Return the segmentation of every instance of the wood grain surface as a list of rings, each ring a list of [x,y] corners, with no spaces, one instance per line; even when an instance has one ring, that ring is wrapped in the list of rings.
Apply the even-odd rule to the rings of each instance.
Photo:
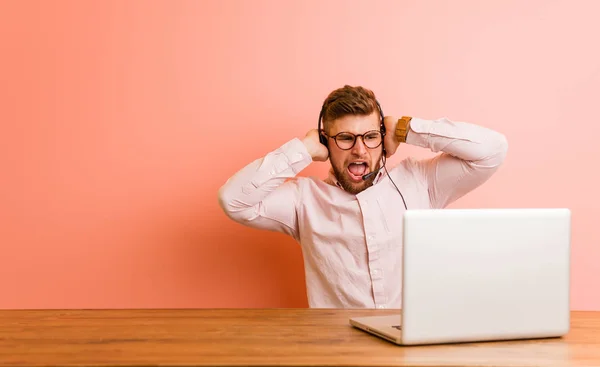
[[[248,365],[283,366],[531,366],[600,366],[600,312],[572,312],[572,331],[564,338],[425,346],[398,346],[351,327],[348,322],[350,316],[396,314],[399,310],[255,309],[143,309],[135,310],[0,310],[0,366],[237,366]]]

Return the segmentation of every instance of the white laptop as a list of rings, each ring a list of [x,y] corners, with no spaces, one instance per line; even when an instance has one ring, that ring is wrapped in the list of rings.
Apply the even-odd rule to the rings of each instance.
[[[559,337],[566,335],[570,328],[570,265],[571,213],[569,209],[459,209],[409,210],[404,214],[403,269],[402,309],[399,314],[391,316],[371,316],[350,318],[351,325],[397,344],[406,345],[491,341]]]

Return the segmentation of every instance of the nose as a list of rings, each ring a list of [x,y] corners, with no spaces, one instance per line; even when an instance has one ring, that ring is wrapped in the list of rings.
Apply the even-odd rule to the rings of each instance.
[[[358,137],[357,137],[354,145],[352,149],[352,152],[356,155],[361,156],[365,154],[367,150],[367,148],[364,144],[363,138],[364,137],[360,136]]]

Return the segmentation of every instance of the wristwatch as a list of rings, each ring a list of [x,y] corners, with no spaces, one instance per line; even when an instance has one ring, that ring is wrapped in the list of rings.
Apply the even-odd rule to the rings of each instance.
[[[398,120],[395,132],[395,135],[398,141],[402,143],[406,142],[406,138],[409,130],[410,128],[410,123],[412,119],[412,117],[404,116]]]

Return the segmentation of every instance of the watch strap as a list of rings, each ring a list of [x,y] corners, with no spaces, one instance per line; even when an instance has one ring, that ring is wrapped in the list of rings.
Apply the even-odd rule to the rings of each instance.
[[[406,142],[407,135],[410,128],[410,123],[412,119],[413,118],[408,116],[404,116],[399,119],[398,120],[396,127],[395,134],[396,138],[402,143]]]

